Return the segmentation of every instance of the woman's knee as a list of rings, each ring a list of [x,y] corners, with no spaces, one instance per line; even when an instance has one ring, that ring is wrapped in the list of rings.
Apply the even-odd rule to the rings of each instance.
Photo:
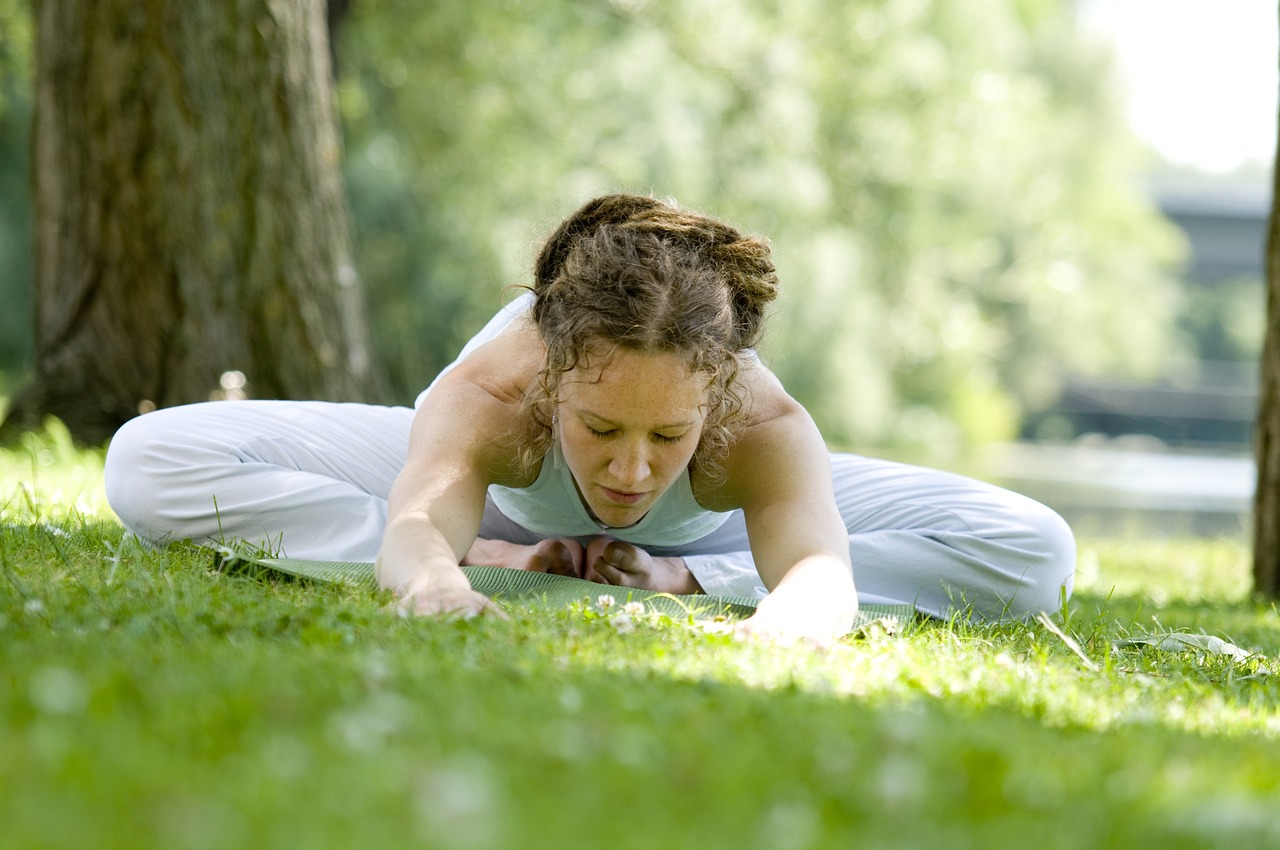
[[[173,517],[187,513],[186,492],[198,483],[193,480],[210,461],[223,457],[227,463],[233,459],[223,453],[207,451],[210,434],[218,430],[216,422],[204,422],[200,404],[159,410],[128,421],[114,435],[108,447],[104,468],[104,483],[108,504],[128,529],[147,539],[160,539],[181,532],[171,526]]]
[[[146,429],[139,425],[146,416],[141,416],[126,422],[116,431],[106,452],[106,460],[102,474],[106,491],[106,501],[127,528],[133,530],[136,525],[136,518],[145,515],[146,509],[142,504],[152,491],[141,479],[143,445],[147,442]]]
[[[1057,610],[1072,593],[1076,563],[1076,543],[1072,530],[1058,513],[1038,503],[1032,503],[1035,507],[1026,511],[1022,519],[1025,527],[1019,547],[1022,551],[1026,566],[1005,616],[1026,617],[1045,611]]]
[[[146,518],[153,515],[159,494],[150,473],[150,465],[147,460],[149,447],[154,443],[154,413],[127,421],[113,436],[108,448],[104,466],[104,485],[108,504],[128,529],[136,531]]]

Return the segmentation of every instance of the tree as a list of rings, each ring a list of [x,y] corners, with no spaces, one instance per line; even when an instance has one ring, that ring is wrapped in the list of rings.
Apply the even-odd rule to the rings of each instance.
[[[78,438],[98,442],[139,410],[207,399],[227,370],[243,371],[255,396],[354,399],[378,393],[366,342],[360,288],[351,259],[324,4],[307,0],[239,0],[196,4],[175,0],[35,0],[35,115],[33,131],[36,303],[35,379],[15,398],[4,430],[27,428],[49,413],[60,417]]]
[[[719,0],[576,0],[532,9],[524,0],[424,4],[410,0],[359,0],[344,28],[342,100],[349,147],[347,169],[362,273],[369,287],[381,351],[400,397],[409,400],[497,305],[503,285],[528,281],[534,238],[592,194],[624,188],[671,197],[772,238],[783,288],[763,353],[789,390],[809,409],[832,444],[844,448],[897,444],[940,452],[1015,433],[1020,410],[1049,406],[1067,374],[1152,377],[1167,365],[1180,342],[1173,333],[1178,237],[1138,187],[1138,148],[1108,87],[1108,56],[1074,27],[1070,0],[1012,0],[994,3]]]
[[[1255,589],[1271,597],[1280,596],[1280,201],[1274,193],[1266,252],[1267,301],[1266,326],[1260,370],[1259,404],[1255,436],[1257,475],[1253,509],[1253,569]],[[1280,193],[1280,146],[1277,147],[1277,166],[1274,173],[1274,190]]]

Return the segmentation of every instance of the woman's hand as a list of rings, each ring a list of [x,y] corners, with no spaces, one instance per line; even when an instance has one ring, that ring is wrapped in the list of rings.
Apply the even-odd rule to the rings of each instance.
[[[408,614],[435,616],[440,615],[468,619],[481,615],[495,616],[501,619],[508,619],[501,608],[488,597],[472,589],[465,575],[455,567],[453,571],[422,572],[404,586],[396,589],[398,600],[395,606],[398,611]]]
[[[811,599],[798,598],[775,591],[759,603],[756,614],[736,625],[735,636],[741,639],[774,641],[782,644],[802,643],[817,647],[829,646],[850,630],[856,605],[850,609],[847,605],[818,603]]]
[[[599,583],[678,594],[695,594],[704,592],[680,557],[654,557],[636,546],[606,537],[597,537],[589,542],[585,551],[585,572],[583,577]]]
[[[858,606],[856,594],[849,569],[834,558],[815,556],[801,561],[792,568],[778,587],[759,603],[756,614],[738,624],[734,635],[746,639],[763,639],[786,643],[801,642],[819,647],[828,646],[851,630]]]

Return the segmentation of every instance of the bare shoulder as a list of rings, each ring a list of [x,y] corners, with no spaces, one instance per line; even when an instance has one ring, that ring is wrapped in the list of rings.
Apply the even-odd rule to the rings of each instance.
[[[741,430],[745,434],[777,420],[792,416],[801,415],[807,418],[807,412],[785,389],[779,380],[767,366],[757,360],[752,360],[743,369],[740,376],[745,392],[744,405],[744,420],[741,424]]]
[[[742,374],[745,393],[744,418],[734,427],[732,439],[721,465],[722,473],[694,483],[699,502],[710,509],[721,510],[743,507],[757,494],[766,490],[773,491],[788,481],[807,479],[825,468],[827,453],[823,439],[807,410],[788,393],[769,369],[755,361]]]
[[[521,405],[526,389],[535,378],[543,362],[544,350],[535,327],[525,319],[517,319],[494,339],[479,347],[440,379],[417,411],[411,436],[410,457],[425,462],[466,462],[482,468],[493,483],[522,484],[521,476],[513,476],[517,447],[535,425]]]

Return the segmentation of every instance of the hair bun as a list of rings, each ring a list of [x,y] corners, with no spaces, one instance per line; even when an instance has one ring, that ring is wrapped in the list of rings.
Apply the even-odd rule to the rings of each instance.
[[[639,213],[662,206],[660,202],[648,197],[628,194],[612,194],[599,197],[589,201],[561,223],[548,238],[537,258],[534,270],[534,292],[540,293],[560,276],[569,255],[580,239],[591,235],[605,225],[625,223]]]
[[[724,272],[726,283],[730,290],[740,348],[750,348],[758,342],[767,306],[778,296],[778,282],[768,243],[763,239],[741,236],[734,231],[734,240],[716,244],[712,250],[714,259]]]
[[[733,313],[734,338],[728,342],[735,349],[750,348],[758,342],[767,305],[777,297],[778,282],[768,242],[763,239],[744,235],[728,225],[708,216],[684,210],[647,196],[620,193],[602,196],[589,201],[559,225],[547,240],[537,258],[534,270],[534,291],[541,298],[564,273],[566,264],[576,248],[605,229],[627,228],[679,247],[688,255],[713,268],[728,289],[729,306]]]

